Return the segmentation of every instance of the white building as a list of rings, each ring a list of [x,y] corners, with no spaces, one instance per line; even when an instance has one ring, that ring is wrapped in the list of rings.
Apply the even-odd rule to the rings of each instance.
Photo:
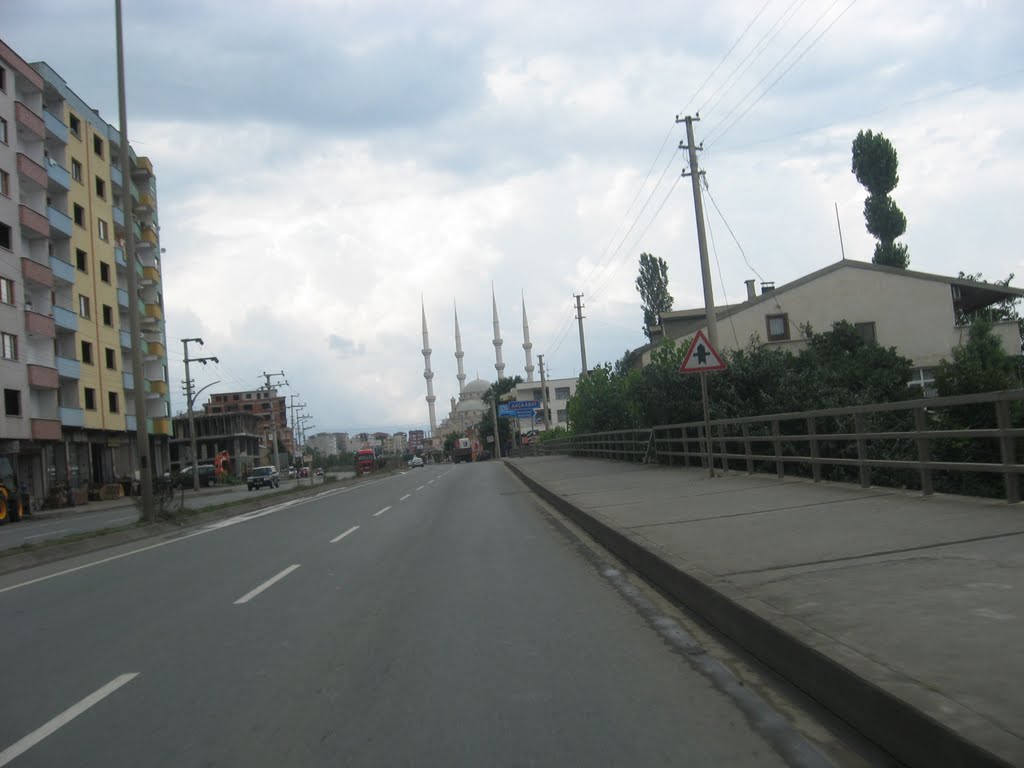
[[[567,404],[569,398],[576,393],[578,378],[547,379],[546,384],[548,392],[548,406],[550,419],[549,428],[562,427],[568,427]],[[539,381],[520,383],[514,390],[517,401],[535,400],[543,404],[542,396],[543,392]],[[520,418],[520,428],[524,431],[534,428],[543,430],[543,414],[539,411],[532,422],[525,418]]]
[[[754,340],[761,344],[778,345],[796,351],[806,346],[807,333],[829,331],[834,323],[845,320],[855,325],[864,337],[885,347],[895,347],[900,354],[912,360],[915,367],[915,382],[927,390],[934,381],[934,370],[941,359],[950,359],[952,349],[967,340],[967,328],[957,322],[958,314],[972,312],[1006,300],[1024,297],[1021,289],[844,259],[776,289],[765,283],[757,296],[753,280],[747,281],[747,301],[716,308],[719,352],[746,347]],[[662,331],[667,339],[689,339],[698,329],[707,332],[706,312],[701,308],[664,313],[653,342],[637,349],[631,355],[634,368],[649,365],[652,351],[660,344]],[[1017,321],[996,322],[994,329],[1001,339],[1007,354],[1021,355],[1021,337]]]
[[[308,438],[306,443],[308,447],[324,456],[334,456],[338,454],[337,439],[334,433],[319,433]]]

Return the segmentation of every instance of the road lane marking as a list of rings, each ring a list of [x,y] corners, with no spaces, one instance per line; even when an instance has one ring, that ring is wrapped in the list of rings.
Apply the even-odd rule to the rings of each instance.
[[[293,564],[237,600],[233,603],[237,605],[246,603],[300,567],[300,564]]]
[[[432,479],[428,481],[428,484],[432,484],[436,481],[433,479]]]
[[[336,537],[331,540],[330,539],[330,543],[336,543],[350,534],[359,529],[358,525],[352,527]]]
[[[73,530],[75,529],[69,528],[62,528],[30,536],[24,537],[24,541],[26,542],[32,539],[48,536],[59,533]]]
[[[411,497],[411,494],[406,494],[402,496],[399,501],[403,501]]]
[[[373,513],[373,516],[378,516],[384,513],[392,508],[390,505],[383,508],[377,512]]]
[[[0,753],[0,767],[4,766],[74,719],[136,677],[140,673],[126,673],[117,677],[96,691],[72,706]]]
[[[425,487],[425,485],[421,485],[415,489],[417,492],[424,489]]]

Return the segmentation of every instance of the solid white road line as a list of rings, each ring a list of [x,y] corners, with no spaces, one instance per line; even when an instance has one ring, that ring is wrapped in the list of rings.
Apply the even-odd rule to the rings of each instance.
[[[0,767],[4,766],[74,719],[136,677],[140,673],[127,673],[119,676],[77,703],[0,753]]]
[[[427,485],[429,485],[433,482],[435,481],[431,480],[427,480]]]
[[[358,525],[352,527],[336,537],[331,540],[330,539],[330,543],[336,543],[350,534],[359,529]]]
[[[382,515],[390,509],[392,508],[390,507],[384,507],[384,509],[383,509],[378,512],[374,512],[373,515],[375,517],[379,516],[377,515]]]
[[[301,566],[298,564],[293,564],[234,602],[238,605],[246,603],[288,575]]]
[[[400,498],[400,502],[410,498],[411,494],[405,494]]]
[[[415,489],[417,492],[424,489],[425,487],[425,485],[421,485]]]

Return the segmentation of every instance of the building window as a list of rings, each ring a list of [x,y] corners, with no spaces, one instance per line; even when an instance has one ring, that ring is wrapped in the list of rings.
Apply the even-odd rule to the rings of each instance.
[[[83,249],[76,249],[76,266],[78,270],[84,273],[88,273],[88,254]]]
[[[250,404],[245,404],[243,407],[245,412],[246,411],[250,412],[253,410],[253,406]]]
[[[110,267],[108,263],[100,261],[100,277],[102,281],[109,284],[111,282],[110,271]]]
[[[92,350],[92,343],[84,340],[81,343],[81,362],[90,365],[93,363]]]
[[[0,67],[0,91],[7,92],[6,77],[6,69]]]
[[[5,416],[21,416],[21,411],[20,390],[14,389],[4,389]]]
[[[75,224],[82,227],[85,227],[85,211],[84,207],[78,204],[73,204],[73,219]]]
[[[2,339],[2,358],[9,360],[17,360],[17,336],[4,332],[0,336]]]
[[[7,144],[8,142],[8,124],[5,118],[0,118],[0,142]]]
[[[95,389],[87,387],[84,390],[84,406],[86,410],[96,410],[96,404]]]
[[[103,156],[104,143],[102,138],[97,135],[93,135],[93,141],[94,153],[98,156],[102,158]]]
[[[570,387],[555,387],[555,400],[568,400],[570,396]]]
[[[10,177],[8,172],[0,169],[0,192],[3,196],[10,197]]]
[[[0,246],[8,250],[12,250],[12,231],[10,226],[0,222]]]
[[[116,370],[116,358],[115,351],[111,348],[105,348],[105,364],[107,369],[112,370]]]
[[[82,182],[82,164],[78,160],[72,159],[71,164],[71,175],[74,180],[80,183]]]
[[[557,423],[567,423],[567,409],[557,409]]]
[[[14,281],[8,278],[0,278],[0,302],[12,305],[14,304]]]
[[[90,297],[79,294],[79,315],[84,319],[90,319],[91,315]]]
[[[104,241],[108,241],[108,226],[106,221],[102,219],[98,219],[98,236],[100,240]]]
[[[80,119],[73,113],[69,113],[69,128],[73,135],[81,139],[81,126]]]
[[[788,315],[784,314],[766,315],[766,322],[767,336],[769,341],[789,340],[790,336],[790,332],[788,320]]]
[[[234,394],[232,397],[233,402],[234,401],[238,401],[240,398],[238,394]]]
[[[109,392],[108,395],[108,404],[110,413],[118,413],[119,409],[118,396],[118,392]]]
[[[96,195],[101,199],[105,199],[105,181],[97,176],[95,182]]]
[[[113,327],[113,311],[111,305],[102,305],[102,318],[103,324],[109,327]]]
[[[922,392],[925,397],[934,397],[939,394],[935,385],[935,368],[920,368],[913,371],[913,378],[908,382],[908,386],[917,386],[921,388]]]
[[[860,322],[854,324],[856,331],[865,343],[870,344],[876,343],[876,330],[874,322]]]

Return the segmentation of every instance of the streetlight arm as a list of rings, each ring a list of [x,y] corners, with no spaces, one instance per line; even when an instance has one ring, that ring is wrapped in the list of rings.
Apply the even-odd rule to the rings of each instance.
[[[209,383],[194,393],[191,400],[189,404],[190,409],[193,407],[196,400],[201,392],[210,387],[221,382],[219,381],[220,380]]]

